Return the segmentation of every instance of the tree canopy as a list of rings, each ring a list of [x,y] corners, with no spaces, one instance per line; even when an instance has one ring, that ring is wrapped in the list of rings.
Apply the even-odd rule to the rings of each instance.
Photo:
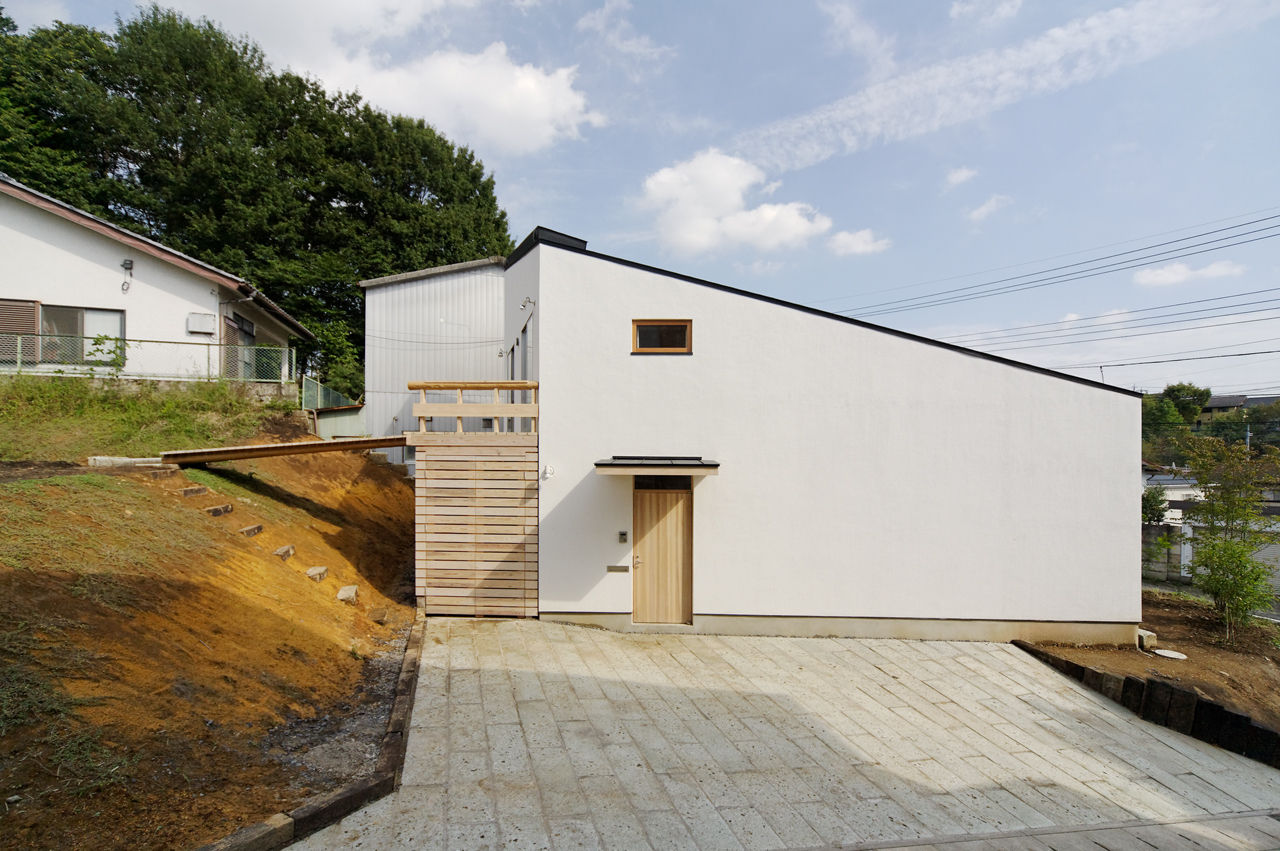
[[[1195,422],[1212,394],[1211,389],[1199,387],[1189,383],[1168,384],[1160,394],[1174,405],[1185,423],[1189,425]]]
[[[311,368],[349,396],[360,392],[364,302],[356,281],[392,273],[508,253],[512,247],[505,213],[497,204],[493,179],[468,149],[454,145],[422,120],[387,114],[352,94],[328,93],[317,80],[272,69],[254,42],[229,36],[207,20],[194,21],[153,4],[108,33],[62,22],[21,35],[0,7],[0,170],[35,188],[249,280],[319,336],[318,344],[302,349]]]

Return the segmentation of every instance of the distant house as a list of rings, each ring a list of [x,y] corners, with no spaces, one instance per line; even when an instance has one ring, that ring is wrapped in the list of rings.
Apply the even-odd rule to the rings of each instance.
[[[416,589],[426,614],[533,616],[626,630],[1132,642],[1141,616],[1138,478],[1139,395],[1110,386],[588,250],[586,241],[538,227],[510,256],[366,283],[367,387],[389,397],[368,427],[375,435],[406,433],[416,476]]]
[[[1197,422],[1202,423],[1209,422],[1221,415],[1239,410],[1246,406],[1248,399],[1247,395],[1212,395],[1206,402],[1197,418]]]
[[[125,377],[164,379],[222,378],[283,384],[292,381],[295,373],[290,338],[314,339],[314,335],[247,281],[98,218],[0,174],[0,250],[5,258],[6,273],[0,283],[0,372],[75,373],[106,370]]]

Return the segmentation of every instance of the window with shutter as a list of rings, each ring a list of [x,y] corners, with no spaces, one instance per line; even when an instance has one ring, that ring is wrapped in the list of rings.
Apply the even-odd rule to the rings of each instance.
[[[20,352],[23,361],[35,361],[38,356],[38,338],[34,336],[39,330],[39,303],[35,301],[0,299],[0,362],[13,363],[18,361]]]

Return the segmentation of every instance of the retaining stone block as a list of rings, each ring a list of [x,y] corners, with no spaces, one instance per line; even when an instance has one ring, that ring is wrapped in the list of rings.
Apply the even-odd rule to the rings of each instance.
[[[1167,718],[1170,701],[1172,697],[1173,687],[1169,684],[1160,680],[1147,680],[1144,698],[1140,714],[1143,719],[1159,725],[1165,725]]]
[[[1142,706],[1145,698],[1146,680],[1136,676],[1126,676],[1123,683],[1120,703],[1125,707],[1136,714],[1141,715]]]
[[[1215,702],[1201,698],[1197,703],[1196,711],[1192,726],[1191,735],[1198,739],[1214,745],[1220,745],[1220,733],[1225,724],[1225,708]]]
[[[1254,721],[1252,722],[1246,735],[1246,746],[1243,754],[1248,757],[1267,764],[1273,764],[1280,748],[1280,737],[1277,732]]]
[[[308,578],[316,582],[320,582],[327,578],[328,568],[324,566],[315,566],[307,569],[306,574]]]
[[[287,544],[276,549],[273,554],[286,561],[295,554],[295,547],[291,544]]]
[[[1121,703],[1124,681],[1124,677],[1120,675],[1100,672],[1098,690],[1104,696],[1117,703]]]
[[[178,493],[184,498],[202,495],[208,493],[208,488],[204,486],[194,485],[181,488]]]
[[[203,510],[211,516],[216,517],[223,516],[232,513],[233,509],[233,505],[229,504],[218,505],[205,507]]]
[[[256,524],[244,527],[238,530],[240,534],[246,537],[252,537],[260,534],[263,530],[263,524]]]
[[[358,594],[358,586],[354,585],[348,585],[339,589],[336,598],[339,601],[354,605],[356,602]]]
[[[1101,692],[1102,672],[1092,668],[1085,668],[1081,681],[1085,687],[1096,692]]]
[[[1171,729],[1186,734],[1190,734],[1194,725],[1194,718],[1199,698],[1195,692],[1182,688],[1172,687],[1165,724]]]
[[[1251,717],[1223,707],[1223,722],[1219,730],[1218,744],[1225,749],[1238,753],[1244,753],[1248,742],[1249,733],[1252,722]]]

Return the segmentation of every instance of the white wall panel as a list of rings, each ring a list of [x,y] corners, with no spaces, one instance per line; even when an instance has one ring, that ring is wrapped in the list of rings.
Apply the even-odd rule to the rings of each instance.
[[[631,576],[604,568],[631,559],[617,532],[631,527],[631,479],[594,475],[593,461],[614,454],[701,455],[721,462],[720,473],[694,486],[694,612],[709,614],[1128,622],[1140,620],[1138,500],[1132,483],[1139,473],[1139,400],[1133,397],[544,245],[507,272],[539,301],[536,351],[540,396],[540,462],[556,472],[541,484],[540,606],[543,611],[630,612]],[[634,318],[692,318],[693,355],[632,356],[630,330]]]

